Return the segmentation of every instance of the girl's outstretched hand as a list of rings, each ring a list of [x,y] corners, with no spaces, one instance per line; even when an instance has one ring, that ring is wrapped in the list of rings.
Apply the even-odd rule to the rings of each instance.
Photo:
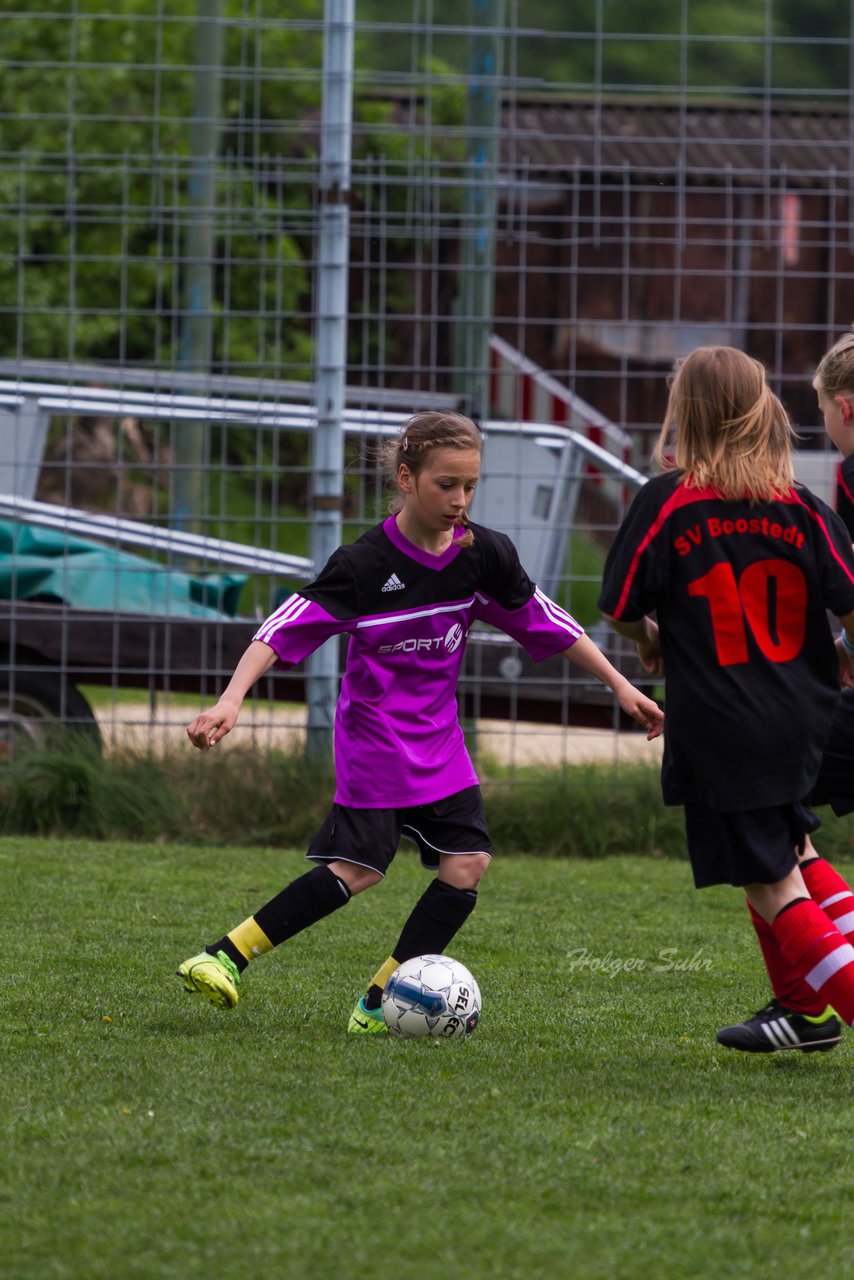
[[[200,750],[208,750],[215,745],[230,732],[237,720],[239,708],[230,703],[221,700],[214,707],[199,714],[187,727],[187,734],[192,744]]]
[[[648,697],[635,687],[627,682],[625,690],[617,693],[620,708],[647,729],[647,740],[652,740],[660,736],[663,731],[664,723],[664,712],[653,699]]]

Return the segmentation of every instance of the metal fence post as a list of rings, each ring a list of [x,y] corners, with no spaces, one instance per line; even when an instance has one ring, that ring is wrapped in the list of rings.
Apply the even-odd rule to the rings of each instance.
[[[470,33],[466,168],[455,325],[455,384],[464,399],[466,411],[478,418],[489,416],[489,340],[493,329],[497,151],[500,122],[502,51],[504,36],[504,0],[469,0]]]
[[[315,387],[317,424],[312,441],[311,552],[318,571],[341,542],[343,487],[343,413],[346,382],[353,61],[354,0],[325,0],[321,143],[319,185],[319,229],[316,286],[316,332]],[[307,754],[314,759],[331,759],[334,712],[338,689],[338,642],[330,640],[312,655],[307,668]]]
[[[199,373],[209,372],[212,364],[213,292],[216,192],[216,171],[221,115],[221,87],[223,48],[223,0],[198,0],[195,43],[186,218],[182,272],[178,362],[181,368]],[[174,525],[181,530],[198,530],[204,504],[206,423],[200,422],[177,422],[175,429],[174,455],[176,464],[175,481]]]

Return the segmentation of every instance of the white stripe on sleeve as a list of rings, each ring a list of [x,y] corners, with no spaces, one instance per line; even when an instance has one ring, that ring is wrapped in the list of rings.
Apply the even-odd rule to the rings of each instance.
[[[299,617],[311,603],[310,599],[297,595],[293,595],[263,623],[253,638],[266,642],[277,631]]]
[[[567,630],[576,638],[584,634],[584,628],[564,609],[539,589],[535,588],[534,596],[551,622]]]

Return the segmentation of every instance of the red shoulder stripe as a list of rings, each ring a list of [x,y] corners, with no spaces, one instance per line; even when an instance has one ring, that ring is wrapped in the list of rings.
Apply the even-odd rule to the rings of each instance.
[[[667,500],[662,505],[654,521],[638,544],[627,572],[619,600],[612,616],[618,619],[622,616],[638,567],[641,556],[673,513],[680,508],[705,499],[719,497],[717,491],[712,488],[701,489],[687,488],[684,483],[680,483]]]
[[[854,585],[854,573],[837,548],[820,513],[807,505],[795,490],[790,491],[792,496],[791,500],[804,508],[819,526],[829,546],[833,556],[845,573],[849,581]]]

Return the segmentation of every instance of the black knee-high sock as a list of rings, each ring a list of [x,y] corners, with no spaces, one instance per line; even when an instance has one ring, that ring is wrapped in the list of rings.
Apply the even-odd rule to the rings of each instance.
[[[290,938],[345,905],[350,899],[351,895],[347,885],[324,864],[314,868],[290,884],[275,897],[259,909],[251,919],[273,947]],[[222,949],[230,957],[241,971],[247,966],[249,957],[241,952],[231,937],[227,935],[205,949],[213,954]]]
[[[474,910],[477,899],[477,891],[473,889],[460,889],[436,878],[430,884],[414,908],[404,926],[399,939],[392,953],[400,963],[421,954],[441,954]]]
[[[429,885],[411,913],[392,952],[393,959],[399,964],[418,955],[442,953],[473,911],[477,900],[477,891],[460,889],[436,878]],[[367,1009],[379,1009],[383,988],[377,983],[372,983],[364,999]]]

